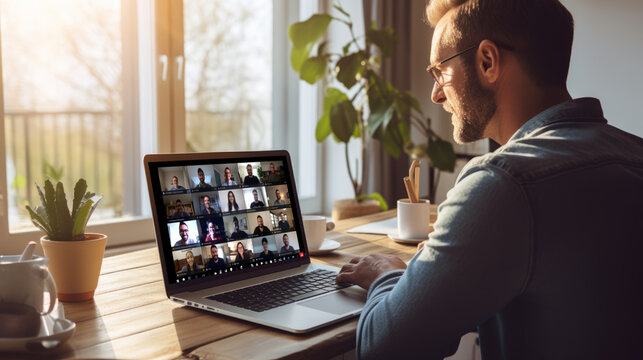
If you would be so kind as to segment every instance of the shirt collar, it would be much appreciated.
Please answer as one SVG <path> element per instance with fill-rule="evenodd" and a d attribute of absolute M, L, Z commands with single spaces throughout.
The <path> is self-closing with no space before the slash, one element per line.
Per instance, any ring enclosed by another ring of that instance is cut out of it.
<path fill-rule="evenodd" d="M 604 117 L 601 105 L 598 99 L 586 97 L 584 98 L 573 99 L 553 106 L 540 113 L 529 120 L 519 128 L 509 140 L 510 141 L 517 140 L 525 137 L 537 129 L 553 123 L 565 121 L 590 122 L 598 122 L 607 123 Z"/>

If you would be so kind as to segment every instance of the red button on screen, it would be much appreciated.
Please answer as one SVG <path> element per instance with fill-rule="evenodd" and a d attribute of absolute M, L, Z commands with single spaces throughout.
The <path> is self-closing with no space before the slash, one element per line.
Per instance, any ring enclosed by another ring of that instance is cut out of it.
<path fill-rule="evenodd" d="M 300 257 L 304 257 L 304 253 L 302 252 L 300 252 L 299 255 Z"/>

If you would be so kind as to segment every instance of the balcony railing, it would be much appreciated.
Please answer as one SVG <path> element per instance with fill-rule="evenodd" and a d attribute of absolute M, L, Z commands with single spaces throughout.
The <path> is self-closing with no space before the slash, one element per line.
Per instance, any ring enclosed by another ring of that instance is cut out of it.
<path fill-rule="evenodd" d="M 123 162 L 122 117 L 120 112 L 91 111 L 80 110 L 72 111 L 33 112 L 5 111 L 5 131 L 9 193 L 10 228 L 20 227 L 29 221 L 24 204 L 40 204 L 34 182 L 43 183 L 46 178 L 63 181 L 69 202 L 73 196 L 73 186 L 80 177 L 87 179 L 89 189 L 104 196 L 101 213 L 109 217 L 121 215 L 123 208 Z"/>

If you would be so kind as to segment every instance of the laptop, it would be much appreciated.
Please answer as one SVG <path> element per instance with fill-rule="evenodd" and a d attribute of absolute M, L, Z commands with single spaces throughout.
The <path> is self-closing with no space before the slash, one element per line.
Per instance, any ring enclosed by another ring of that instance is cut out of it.
<path fill-rule="evenodd" d="M 356 286 L 337 285 L 334 279 L 340 268 L 311 262 L 301 215 L 290 156 L 287 151 L 261 151 L 257 152 L 237 152 L 145 155 L 144 163 L 166 293 L 169 299 L 188 306 L 295 333 L 308 332 L 359 314 L 366 300 L 366 291 Z"/>

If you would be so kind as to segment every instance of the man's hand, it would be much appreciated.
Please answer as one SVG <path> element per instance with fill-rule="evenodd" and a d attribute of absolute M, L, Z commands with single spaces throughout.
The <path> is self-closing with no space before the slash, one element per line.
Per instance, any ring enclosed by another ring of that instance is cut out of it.
<path fill-rule="evenodd" d="M 397 257 L 390 255 L 371 254 L 365 257 L 358 257 L 351 259 L 349 263 L 345 264 L 341 269 L 336 278 L 336 283 L 349 283 L 357 285 L 367 290 L 376 279 L 387 272 L 398 269 L 406 269 L 406 265 L 402 260 Z"/>

